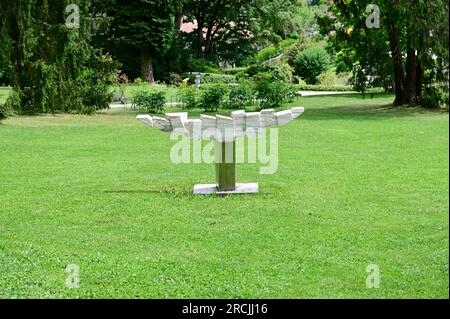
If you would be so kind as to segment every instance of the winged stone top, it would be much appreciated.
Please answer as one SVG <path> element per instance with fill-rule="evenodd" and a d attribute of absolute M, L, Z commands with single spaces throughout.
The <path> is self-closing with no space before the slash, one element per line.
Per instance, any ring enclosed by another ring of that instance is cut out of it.
<path fill-rule="evenodd" d="M 264 109 L 259 112 L 250 112 L 246 113 L 244 110 L 240 110 L 231 112 L 231 117 L 219 115 L 213 116 L 201 114 L 200 119 L 188 119 L 188 112 L 166 113 L 164 118 L 155 116 L 145 115 L 138 115 L 136 118 L 148 126 L 155 128 L 167 133 L 176 132 L 184 133 L 189 137 L 195 139 L 209 139 L 214 138 L 220 141 L 232 141 L 238 137 L 249 136 L 254 136 L 259 133 L 262 129 L 270 127 L 280 127 L 286 125 L 304 113 L 304 107 L 293 107 L 293 108 L 277 112 L 273 109 Z"/>

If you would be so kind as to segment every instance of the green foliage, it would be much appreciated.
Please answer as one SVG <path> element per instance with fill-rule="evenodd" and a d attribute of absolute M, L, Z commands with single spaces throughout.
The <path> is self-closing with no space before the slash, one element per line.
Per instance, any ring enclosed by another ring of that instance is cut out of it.
<path fill-rule="evenodd" d="M 439 108 L 449 110 L 449 93 L 448 89 L 437 85 L 429 85 L 424 87 L 423 93 L 421 101 L 422 106 L 426 108 Z"/>
<path fill-rule="evenodd" d="M 334 86 L 326 85 L 309 85 L 305 83 L 301 83 L 301 84 L 295 86 L 300 90 L 311 91 L 330 91 L 345 92 L 349 92 L 354 90 L 352 86 L 344 85 L 346 86 L 340 85 L 332 85 Z"/>
<path fill-rule="evenodd" d="M 10 94 L 3 106 L 0 103 L 0 108 L 2 109 L 0 113 L 2 113 L 4 118 L 8 117 L 19 111 L 21 106 L 21 92 L 18 90 L 13 90 Z"/>
<path fill-rule="evenodd" d="M 306 49 L 298 54 L 295 59 L 295 68 L 296 74 L 302 78 L 309 84 L 313 84 L 317 83 L 317 76 L 328 69 L 330 65 L 330 58 L 326 50 L 320 47 L 313 47 Z"/>
<path fill-rule="evenodd" d="M 287 38 L 279 42 L 277 45 L 282 52 L 289 48 L 298 42 L 298 40 L 296 39 L 291 38 Z"/>
<path fill-rule="evenodd" d="M 353 75 L 350 81 L 352 85 L 354 90 L 360 92 L 364 94 L 367 89 L 371 87 L 372 87 L 372 83 L 369 81 L 370 75 L 368 68 L 365 68 L 360 65 L 355 65 L 353 69 Z"/>
<path fill-rule="evenodd" d="M 209 73 L 201 76 L 201 83 L 208 84 L 230 84 L 237 83 L 237 81 L 236 76 L 232 75 L 224 74 L 217 74 Z"/>
<path fill-rule="evenodd" d="M 247 71 L 248 67 L 233 67 L 235 68 L 231 68 L 223 69 L 223 73 L 226 74 L 233 75 L 237 76 L 237 74 L 243 72 L 245 73 Z"/>
<path fill-rule="evenodd" d="M 165 103 L 165 96 L 164 92 L 155 92 L 144 87 L 141 87 L 134 92 L 133 98 L 133 102 L 136 107 L 144 109 L 148 112 L 156 114 L 156 113 L 160 113 L 164 111 Z"/>
<path fill-rule="evenodd" d="M 231 88 L 228 94 L 228 99 L 226 104 L 225 102 L 225 107 L 229 109 L 244 109 L 248 106 L 252 105 L 254 100 L 255 96 L 254 88 L 252 83 L 248 81 L 240 82 L 240 85 Z"/>
<path fill-rule="evenodd" d="M 263 70 L 271 75 L 270 79 L 277 81 L 283 81 L 289 83 L 291 82 L 293 71 L 292 67 L 288 64 L 286 63 L 278 62 L 276 63 L 269 64 L 265 66 L 264 66 Z"/>
<path fill-rule="evenodd" d="M 312 41 L 307 38 L 308 39 L 302 39 L 301 41 L 297 41 L 288 47 L 284 49 L 283 60 L 284 61 L 288 63 L 289 65 L 294 66 L 295 64 L 295 59 L 298 54 L 302 51 L 311 46 L 312 46 Z"/>
<path fill-rule="evenodd" d="M 169 75 L 169 80 L 171 84 L 177 85 L 181 84 L 183 80 L 181 76 L 179 74 L 172 72 Z"/>
<path fill-rule="evenodd" d="M 291 98 L 291 91 L 289 85 L 282 81 L 270 81 L 266 79 L 261 79 L 256 82 L 256 95 L 260 102 L 260 108 L 267 108 L 278 107 Z"/>
<path fill-rule="evenodd" d="M 279 53 L 278 48 L 274 45 L 272 45 L 261 50 L 257 53 L 255 57 L 258 62 L 263 62 L 278 55 Z"/>
<path fill-rule="evenodd" d="M 187 61 L 186 69 L 189 71 L 193 72 L 206 73 L 221 73 L 221 69 L 214 64 L 210 61 L 200 58 L 194 58 L 190 57 Z"/>
<path fill-rule="evenodd" d="M 322 73 L 316 78 L 319 85 L 336 85 L 339 80 L 339 79 L 335 72 L 331 71 L 326 71 Z"/>
<path fill-rule="evenodd" d="M 65 14 L 65 1 L 44 2 L 31 0 L 25 0 L 18 2 L 2 2 L 0 11 L 4 10 L 12 17 L 16 17 L 17 21 L 6 20 L 2 28 L 2 37 L 7 38 L 11 47 L 10 54 L 11 61 L 14 65 L 14 88 L 20 101 L 15 100 L 12 106 L 17 113 L 45 113 L 68 112 L 91 113 L 98 109 L 108 107 L 111 96 L 108 85 L 115 81 L 116 62 L 112 60 L 111 56 L 102 55 L 91 49 L 89 45 L 90 35 L 87 25 L 86 14 L 82 10 L 79 29 L 71 29 L 66 27 L 62 18 Z M 81 10 L 86 7 L 80 6 Z"/>
<path fill-rule="evenodd" d="M 225 102 L 225 98 L 227 94 L 228 88 L 224 85 L 216 84 L 203 89 L 200 96 L 199 102 L 199 106 L 207 112 L 212 112 L 217 111 L 218 108 L 222 107 L 223 103 Z"/>
<path fill-rule="evenodd" d="M 1 104 L 0 102 L 0 121 L 1 121 L 14 114 L 14 110 L 10 108 L 11 107 L 7 104 Z"/>
<path fill-rule="evenodd" d="M 193 109 L 198 107 L 199 103 L 199 91 L 195 86 L 191 85 L 187 86 L 186 86 L 181 89 L 181 96 L 183 104 L 183 108 L 188 109 Z"/>

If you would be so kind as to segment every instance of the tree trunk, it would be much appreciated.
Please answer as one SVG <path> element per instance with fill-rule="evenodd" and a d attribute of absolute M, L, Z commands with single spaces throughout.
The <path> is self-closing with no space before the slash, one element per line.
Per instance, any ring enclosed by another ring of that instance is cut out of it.
<path fill-rule="evenodd" d="M 203 27 L 203 23 L 198 23 L 197 30 L 198 51 L 198 57 L 203 57 L 204 52 L 203 50 L 204 44 Z"/>
<path fill-rule="evenodd" d="M 418 43 L 419 48 L 417 53 L 416 74 L 416 94 L 417 100 L 420 104 L 420 102 L 422 95 L 422 88 L 424 76 L 423 61 L 423 57 L 424 39 L 423 35 L 420 35 L 419 38 L 419 45 Z"/>
<path fill-rule="evenodd" d="M 154 79 L 154 74 L 151 55 L 149 49 L 147 48 L 143 48 L 145 49 L 141 49 L 141 58 L 140 56 L 141 62 L 141 72 L 142 80 L 152 84 L 156 81 Z"/>
<path fill-rule="evenodd" d="M 393 66 L 394 75 L 395 91 L 395 96 L 394 105 L 400 105 L 404 104 L 404 72 L 400 44 L 400 40 L 397 28 L 392 23 L 389 29 L 389 37 Z"/>
<path fill-rule="evenodd" d="M 408 38 L 407 51 L 406 77 L 405 90 L 405 100 L 404 98 L 405 103 L 416 103 L 417 99 L 416 90 L 416 74 L 417 62 L 416 51 L 413 47 L 410 38 Z"/>
<path fill-rule="evenodd" d="M 178 32 L 181 28 L 181 27 L 183 19 L 184 14 L 183 10 L 179 11 L 175 14 L 175 28 Z"/>
<path fill-rule="evenodd" d="M 416 98 L 419 104 L 422 96 L 422 88 L 424 75 L 424 71 L 422 62 L 419 56 L 416 67 Z"/>

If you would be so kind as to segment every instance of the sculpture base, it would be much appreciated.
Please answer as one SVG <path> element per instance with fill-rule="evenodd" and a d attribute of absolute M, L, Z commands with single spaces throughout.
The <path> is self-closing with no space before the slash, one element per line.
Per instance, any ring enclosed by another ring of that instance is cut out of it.
<path fill-rule="evenodd" d="M 236 189 L 231 191 L 219 191 L 216 184 L 198 184 L 194 186 L 193 195 L 221 195 L 244 194 L 253 194 L 259 192 L 259 188 L 258 183 L 236 183 Z"/>

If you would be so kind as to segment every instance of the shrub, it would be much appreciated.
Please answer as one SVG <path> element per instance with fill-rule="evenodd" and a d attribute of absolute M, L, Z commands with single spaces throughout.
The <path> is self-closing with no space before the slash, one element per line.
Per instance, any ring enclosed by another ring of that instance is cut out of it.
<path fill-rule="evenodd" d="M 442 108 L 448 110 L 449 108 L 449 94 L 448 90 L 447 90 L 442 87 L 434 85 L 428 85 L 424 87 L 421 102 L 422 106 L 426 108 Z"/>
<path fill-rule="evenodd" d="M 199 106 L 207 112 L 217 111 L 216 110 L 223 105 L 227 92 L 228 88 L 223 85 L 214 85 L 210 86 L 202 91 L 199 102 Z"/>
<path fill-rule="evenodd" d="M 5 103 L 6 104 L 0 104 L 0 121 L 1 121 L 14 114 L 14 110 L 10 108 L 10 106 L 9 105 Z"/>
<path fill-rule="evenodd" d="M 17 112 L 18 113 L 20 113 L 21 109 L 21 92 L 15 89 L 14 89 L 8 97 L 4 105 L 2 106 L 0 105 L 1 110 L 0 111 L 3 114 L 4 118 L 8 117 L 12 115 Z"/>
<path fill-rule="evenodd" d="M 108 85 L 103 82 L 98 81 L 95 85 L 86 85 L 82 88 L 81 95 L 82 102 L 77 110 L 72 110 L 72 112 L 91 115 L 95 113 L 97 110 L 109 108 L 109 105 L 113 99 L 114 92 L 111 92 Z"/>
<path fill-rule="evenodd" d="M 248 67 L 235 67 L 233 68 L 227 68 L 223 70 L 224 74 L 235 75 L 235 76 L 239 73 L 243 72 L 245 73 L 247 71 Z"/>
<path fill-rule="evenodd" d="M 183 108 L 188 109 L 192 109 L 197 107 L 199 103 L 199 91 L 196 87 L 191 85 L 192 86 L 186 86 L 181 89 L 181 97 L 183 105 Z"/>
<path fill-rule="evenodd" d="M 171 84 L 178 85 L 182 83 L 183 81 L 182 77 L 179 74 L 171 72 L 169 75 L 169 80 Z"/>
<path fill-rule="evenodd" d="M 254 96 L 254 90 L 251 83 L 247 81 L 245 81 L 238 86 L 231 88 L 228 94 L 228 99 L 225 107 L 229 109 L 245 109 L 245 107 L 253 104 Z"/>
<path fill-rule="evenodd" d="M 264 67 L 264 72 L 270 73 L 271 75 L 271 80 L 279 81 L 283 81 L 289 83 L 290 83 L 292 79 L 293 71 L 292 67 L 288 64 L 287 63 L 283 63 L 277 62 L 279 63 L 270 64 Z"/>
<path fill-rule="evenodd" d="M 256 54 L 256 60 L 259 62 L 263 62 L 269 59 L 278 55 L 278 50 L 276 46 L 272 45 L 261 50 Z"/>
<path fill-rule="evenodd" d="M 282 103 L 288 100 L 289 90 L 290 89 L 288 84 L 284 82 L 280 81 L 272 81 L 262 80 L 256 83 L 256 87 L 257 97 L 260 101 L 260 108 L 265 108 L 278 107 L 282 105 Z"/>
<path fill-rule="evenodd" d="M 297 74 L 301 77 L 309 84 L 317 84 L 317 76 L 328 69 L 330 64 L 330 58 L 326 50 L 320 47 L 313 47 L 304 50 L 297 55 L 294 62 L 295 64 L 295 70 Z"/>
<path fill-rule="evenodd" d="M 201 83 L 208 84 L 228 84 L 237 83 L 236 76 L 232 75 L 225 74 L 221 74 L 207 73 L 209 74 L 204 74 L 201 78 Z"/>
<path fill-rule="evenodd" d="M 330 71 L 326 71 L 317 76 L 317 80 L 318 84 L 323 85 L 335 85 L 339 81 L 338 77 L 334 72 Z"/>
<path fill-rule="evenodd" d="M 359 65 L 355 65 L 353 71 L 353 75 L 350 81 L 352 85 L 354 90 L 360 92 L 364 94 L 366 90 L 370 87 L 370 83 L 368 80 L 368 74 L 367 70 Z"/>
<path fill-rule="evenodd" d="M 210 73 L 221 73 L 221 69 L 215 65 L 208 61 L 204 59 L 200 59 L 190 58 L 187 61 L 187 68 L 188 70 L 193 72 Z"/>
<path fill-rule="evenodd" d="M 301 83 L 296 86 L 299 90 L 316 91 L 331 91 L 348 92 L 353 91 L 353 87 L 348 85 L 344 86 L 340 85 L 336 86 L 316 85 L 309 85 L 303 82 L 304 83 Z"/>
<path fill-rule="evenodd" d="M 296 44 L 298 40 L 296 39 L 291 38 L 287 38 L 278 43 L 278 47 L 283 51 L 287 50 L 289 48 L 295 44 Z"/>
<path fill-rule="evenodd" d="M 165 96 L 164 92 L 153 92 L 144 88 L 135 91 L 133 98 L 135 106 L 145 109 L 150 113 L 160 113 L 164 110 L 165 102 Z"/>
<path fill-rule="evenodd" d="M 293 66 L 295 65 L 295 59 L 298 54 L 302 51 L 311 46 L 311 41 L 309 40 L 301 40 L 303 41 L 298 41 L 286 48 L 284 50 L 283 60 L 287 62 L 289 64 Z"/>

